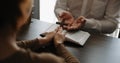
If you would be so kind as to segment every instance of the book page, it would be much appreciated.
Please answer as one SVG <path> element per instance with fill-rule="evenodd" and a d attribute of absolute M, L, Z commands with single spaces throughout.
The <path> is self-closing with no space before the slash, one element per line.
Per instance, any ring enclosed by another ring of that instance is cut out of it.
<path fill-rule="evenodd" d="M 67 40 L 68 39 L 72 42 L 80 45 L 83 46 L 89 37 L 91 35 L 87 32 L 83 31 L 80 30 L 76 32 L 71 33 L 73 32 L 68 32 L 66 35 Z"/>
<path fill-rule="evenodd" d="M 91 35 L 89 33 L 81 30 L 74 32 L 68 32 L 65 30 L 62 32 L 67 34 L 64 36 L 68 39 L 66 40 L 69 41 L 73 43 L 75 43 L 79 45 L 83 46 L 89 37 Z M 45 32 L 55 31 L 54 30 L 60 25 L 54 24 L 52 24 L 48 29 L 47 28 Z"/>
<path fill-rule="evenodd" d="M 45 32 L 50 32 L 55 30 L 59 25 L 55 24 L 52 24 L 48 29 L 47 28 Z"/>

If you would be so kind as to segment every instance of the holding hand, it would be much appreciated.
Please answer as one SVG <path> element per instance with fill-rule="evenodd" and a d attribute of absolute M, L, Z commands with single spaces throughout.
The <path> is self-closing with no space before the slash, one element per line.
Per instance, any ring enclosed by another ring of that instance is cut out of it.
<path fill-rule="evenodd" d="M 57 27 L 59 28 L 55 29 L 55 31 L 48 32 L 42 33 L 42 35 L 46 35 L 42 38 L 38 39 L 40 44 L 42 45 L 46 45 L 50 43 L 53 38 L 54 40 L 55 45 L 57 45 L 59 43 L 63 43 L 65 39 L 65 37 L 62 33 L 63 30 L 62 27 Z"/>
<path fill-rule="evenodd" d="M 82 28 L 82 27 L 85 23 L 85 17 L 81 16 L 75 20 L 72 24 L 71 26 L 64 26 L 65 29 L 69 31 L 73 31 L 78 30 L 81 28 Z"/>
<path fill-rule="evenodd" d="M 60 16 L 59 14 L 59 20 L 68 26 L 70 26 L 74 21 L 74 17 L 70 14 L 72 13 L 65 11 L 67 12 L 63 12 Z"/>
<path fill-rule="evenodd" d="M 65 39 L 65 34 L 62 34 L 63 29 L 61 28 L 63 27 L 59 27 L 57 31 L 58 31 L 54 37 L 54 43 L 56 47 L 58 45 L 64 43 Z"/>
<path fill-rule="evenodd" d="M 45 37 L 38 39 L 40 44 L 45 45 L 50 43 L 50 42 L 54 37 L 57 31 L 57 30 L 50 32 L 46 32 L 42 34 L 46 36 Z"/>

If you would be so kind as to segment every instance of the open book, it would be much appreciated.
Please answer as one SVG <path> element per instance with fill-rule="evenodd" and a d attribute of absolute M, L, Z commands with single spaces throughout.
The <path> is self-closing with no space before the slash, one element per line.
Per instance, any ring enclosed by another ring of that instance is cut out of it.
<path fill-rule="evenodd" d="M 78 44 L 78 45 L 83 46 L 89 37 L 91 35 L 89 33 L 84 31 L 80 30 L 76 32 L 68 32 L 65 30 L 62 32 L 67 34 L 65 36 L 67 40 L 67 41 Z M 56 24 L 52 24 L 48 29 L 47 28 L 45 32 L 55 31 L 54 30 L 60 25 Z"/>

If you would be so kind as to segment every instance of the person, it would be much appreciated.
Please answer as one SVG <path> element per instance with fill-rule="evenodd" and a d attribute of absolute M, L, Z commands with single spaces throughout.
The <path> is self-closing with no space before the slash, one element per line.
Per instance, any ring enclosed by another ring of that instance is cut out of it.
<path fill-rule="evenodd" d="M 78 29 L 84 30 L 90 32 L 94 32 L 106 34 L 109 33 L 107 34 L 114 32 L 117 27 L 118 23 L 118 20 L 117 22 L 116 18 L 120 18 L 119 14 L 120 12 L 120 0 L 57 0 L 54 11 L 55 11 L 55 15 L 57 16 L 58 20 L 65 23 L 66 25 L 63 26 L 63 28 L 69 31 L 80 30 Z"/>
<path fill-rule="evenodd" d="M 65 39 L 63 38 L 65 37 L 62 33 L 62 28 L 59 28 L 54 31 L 53 31 L 46 33 L 46 36 L 42 38 L 38 37 L 38 38 L 32 40 L 20 41 L 17 42 L 16 39 L 17 32 L 19 31 L 22 26 L 23 25 L 27 22 L 28 16 L 29 18 L 32 8 L 32 6 L 33 0 L 1 0 L 0 5 L 1 10 L 0 11 L 0 30 L 1 28 L 0 35 L 0 63 L 66 63 L 79 63 L 79 61 L 65 48 L 63 44 Z M 58 56 L 51 53 L 37 53 L 33 51 L 38 48 L 44 46 L 49 43 L 50 43 L 53 38 L 54 40 L 54 42 L 55 48 L 57 52 Z"/>

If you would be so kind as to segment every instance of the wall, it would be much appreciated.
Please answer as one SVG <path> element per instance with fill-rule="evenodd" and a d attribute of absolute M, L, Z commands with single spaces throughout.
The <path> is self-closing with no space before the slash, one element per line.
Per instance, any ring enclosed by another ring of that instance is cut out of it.
<path fill-rule="evenodd" d="M 39 2 L 41 1 L 37 0 L 34 0 L 33 9 L 32 14 L 32 18 L 39 19 L 40 19 L 40 13 L 39 15 L 40 10 L 39 7 L 40 9 Z"/>
<path fill-rule="evenodd" d="M 41 21 L 45 21 L 50 23 L 54 23 L 58 20 L 57 19 L 55 16 L 54 12 L 54 8 L 56 1 L 57 0 L 40 0 L 40 19 Z"/>

